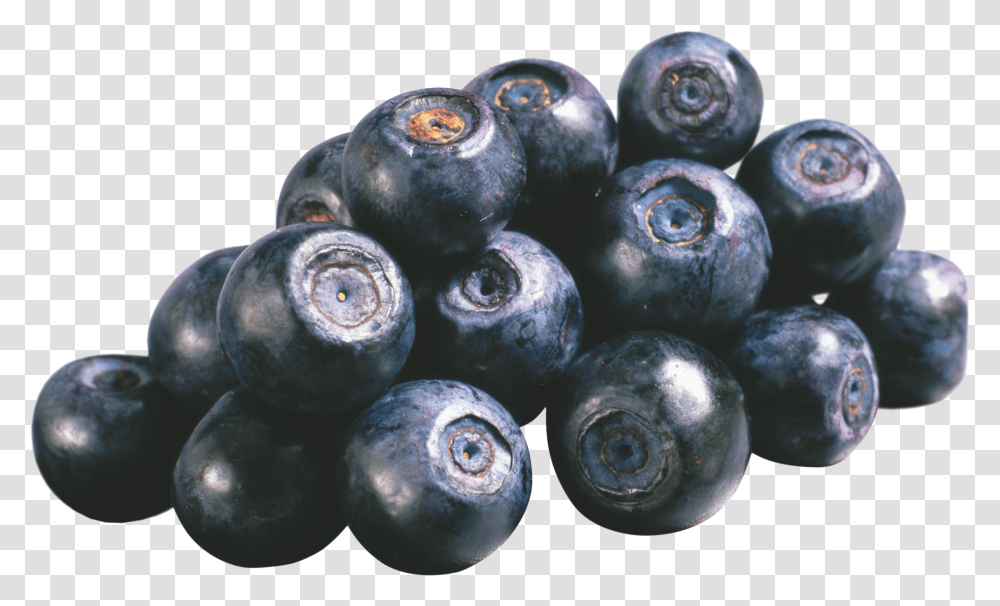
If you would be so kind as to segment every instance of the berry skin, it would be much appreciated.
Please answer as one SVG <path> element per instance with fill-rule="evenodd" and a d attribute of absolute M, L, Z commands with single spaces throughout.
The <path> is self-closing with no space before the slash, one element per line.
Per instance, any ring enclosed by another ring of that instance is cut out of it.
<path fill-rule="evenodd" d="M 752 147 L 759 129 L 763 108 L 763 91 L 759 75 L 739 51 L 721 39 L 698 32 L 681 32 L 659 38 L 639 50 L 623 73 L 618 92 L 619 131 L 621 139 L 621 168 L 660 158 L 686 158 L 724 169 L 738 162 Z"/>
<path fill-rule="evenodd" d="M 861 329 L 869 340 L 877 362 L 882 397 L 880 407 L 899 408 L 929 404 L 945 398 L 964 379 L 967 354 L 968 312 L 968 289 L 963 272 L 950 261 L 928 252 L 896 250 L 868 283 L 850 291 L 830 293 L 825 305 L 851 318 Z"/>
<path fill-rule="evenodd" d="M 278 199 L 276 218 L 277 229 L 298 222 L 324 221 L 333 222 L 352 227 L 353 222 L 344 200 L 342 184 L 342 165 L 343 151 L 350 133 L 344 133 L 320 143 L 307 152 L 295 165 L 286 177 Z"/>
<path fill-rule="evenodd" d="M 573 505 L 592 522 L 614 531 L 638 535 L 675 533 L 703 522 L 720 510 L 738 488 L 750 458 L 749 421 L 741 387 L 725 366 L 707 350 L 691 342 L 662 331 L 643 331 L 620 335 L 581 355 L 568 369 L 546 413 L 548 444 L 554 470 Z"/>
<path fill-rule="evenodd" d="M 408 355 L 414 339 L 413 299 L 410 285 L 393 258 L 375 240 L 355 230 L 328 221 L 294 224 L 271 232 L 249 246 L 235 262 L 219 297 L 218 318 L 220 342 L 240 381 L 258 397 L 281 409 L 318 414 L 334 414 L 366 406 L 379 397 L 391 384 Z"/>
<path fill-rule="evenodd" d="M 279 566 L 298 562 L 322 550 L 346 528 L 334 489 L 333 469 L 344 430 L 335 419 L 322 419 L 276 410 L 255 397 L 241 386 L 224 395 L 201 421 L 180 453 L 173 476 L 172 501 L 178 518 L 192 539 L 212 555 L 228 563 L 243 567 Z"/>
<path fill-rule="evenodd" d="M 546 403 L 545 389 L 572 361 L 578 349 L 583 330 L 583 315 L 581 301 L 573 278 L 563 264 L 545 247 L 524 234 L 504 231 L 493 240 L 477 256 L 456 265 L 442 265 L 417 288 L 417 316 L 421 329 L 415 345 L 417 357 L 428 360 L 424 372 L 426 376 L 459 380 L 480 388 L 493 396 L 510 411 L 519 425 L 526 425 L 540 414 Z"/>
<path fill-rule="evenodd" d="M 394 97 L 366 115 L 352 132 L 345 147 L 343 162 L 343 187 L 348 207 L 357 226 L 387 247 L 404 265 L 413 260 L 463 254 L 478 250 L 503 229 L 517 208 L 525 182 L 526 167 L 523 147 L 509 121 L 480 96 L 465 91 L 449 89 L 422 89 Z"/>
<path fill-rule="evenodd" d="M 397 570 L 413 574 L 447 574 L 467 569 L 492 553 L 512 534 L 526 510 L 531 490 L 531 464 L 526 442 L 514 419 L 497 401 L 474 387 L 451 381 L 416 381 L 396 386 L 358 415 L 347 432 L 344 452 L 337 471 L 338 493 L 352 533 L 375 558 Z"/>
<path fill-rule="evenodd" d="M 879 404 L 880 387 L 873 353 L 864 334 L 850 319 L 825 307 L 812 304 L 763 310 L 753 315 L 722 357 L 742 386 L 746 396 L 752 424 L 753 453 L 766 459 L 788 465 L 817 467 L 833 465 L 845 459 L 862 440 L 873 423 Z"/>
<path fill-rule="evenodd" d="M 218 336 L 217 310 L 219 297 L 229 271 L 238 256 L 246 247 L 242 246 L 219 250 L 202 257 L 178 276 L 163 294 L 151 318 L 147 338 L 150 362 L 153 372 L 170 392 L 199 418 L 226 392 L 240 384 L 223 351 Z"/>
<path fill-rule="evenodd" d="M 171 473 L 178 455 L 197 420 L 154 376 L 148 358 L 122 355 L 99 355 L 74 361 L 64 366 L 51 376 L 39 394 L 32 421 L 32 445 L 39 471 L 52 491 L 68 506 L 86 517 L 105 522 L 126 522 L 142 520 L 170 509 Z"/>
<path fill-rule="evenodd" d="M 846 125 L 828 120 L 810 120 L 788 126 L 769 135 L 746 156 L 735 178 L 758 205 L 765 219 L 774 249 L 774 262 L 771 279 L 775 288 L 811 295 L 846 289 L 862 282 L 883 264 L 898 244 L 904 222 L 905 202 L 900 184 L 885 158 L 861 133 Z"/>
<path fill-rule="evenodd" d="M 495 110 L 503 113 L 514 127 L 524 148 L 527 164 L 527 178 L 522 202 L 507 229 L 530 235 L 558 253 L 572 248 L 577 241 L 573 235 L 589 210 L 589 204 L 599 186 L 614 170 L 618 154 L 618 132 L 613 113 L 600 92 L 582 74 L 559 62 L 542 59 L 526 58 L 500 64 L 478 75 L 464 88 L 485 98 Z"/>

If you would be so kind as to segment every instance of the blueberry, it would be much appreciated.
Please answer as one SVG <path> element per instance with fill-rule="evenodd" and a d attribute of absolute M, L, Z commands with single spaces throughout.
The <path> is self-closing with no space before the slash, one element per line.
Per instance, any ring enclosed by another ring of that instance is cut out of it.
<path fill-rule="evenodd" d="M 531 465 L 527 445 L 517 423 L 499 403 L 479 389 L 451 381 L 417 381 L 396 386 L 370 407 L 362 411 L 349 428 L 337 474 L 337 490 L 352 533 L 374 557 L 394 569 L 415 574 L 445 574 L 467 569 L 492 553 L 512 534 L 526 510 L 531 490 Z"/>
<path fill-rule="evenodd" d="M 178 518 L 192 539 L 202 548 L 224 562 L 243 567 L 279 566 L 298 562 L 322 550 L 347 527 L 335 491 L 334 467 L 344 430 L 334 419 L 322 419 L 276 410 L 259 400 L 241 386 L 224 395 L 197 426 L 180 455 L 173 474 L 172 500 Z"/>
<path fill-rule="evenodd" d="M 908 407 L 932 403 L 945 398 L 965 377 L 968 323 L 967 285 L 963 272 L 950 261 L 929 252 L 896 250 L 869 282 L 853 290 L 831 293 L 825 304 L 851 318 L 866 335 L 875 354 L 882 396 L 880 406 L 890 408 Z"/>
<path fill-rule="evenodd" d="M 202 257 L 179 275 L 161 297 L 150 320 L 147 339 L 150 363 L 153 371 L 166 388 L 199 418 L 225 393 L 238 385 L 239 381 L 223 351 L 218 336 L 217 310 L 219 297 L 229 271 L 238 256 L 246 247 L 242 246 L 219 250 Z"/>
<path fill-rule="evenodd" d="M 456 265 L 442 265 L 417 288 L 417 320 L 421 327 L 415 347 L 417 357 L 429 360 L 426 371 L 429 375 L 460 380 L 483 389 L 507 408 L 521 426 L 538 416 L 545 405 L 545 387 L 565 369 L 576 355 L 583 329 L 582 305 L 574 280 L 563 264 L 545 247 L 523 234 L 505 231 L 496 237 L 475 257 Z"/>
<path fill-rule="evenodd" d="M 744 389 L 752 423 L 753 453 L 769 460 L 789 465 L 818 467 L 836 464 L 846 458 L 863 439 L 873 422 L 879 403 L 879 381 L 872 351 L 864 334 L 850 319 L 824 307 L 815 304 L 763 310 L 753 315 L 723 358 Z"/>
<path fill-rule="evenodd" d="M 739 51 L 721 39 L 700 32 L 683 32 L 665 36 L 645 45 L 632 59 L 622 76 L 618 91 L 619 130 L 621 139 L 621 168 L 654 159 L 672 157 L 691 159 L 724 169 L 738 162 L 752 147 L 759 129 L 763 108 L 763 90 L 759 75 Z"/>
<path fill-rule="evenodd" d="M 777 285 L 809 295 L 845 289 L 861 282 L 882 265 L 899 243 L 904 219 L 905 202 L 900 184 L 887 161 L 868 139 L 849 126 L 829 120 L 810 120 L 786 127 L 768 136 L 747 155 L 740 167 L 736 179 L 759 206 L 767 224 L 774 250 L 775 260 L 771 278 Z"/>
<path fill-rule="evenodd" d="M 676 532 L 701 523 L 719 511 L 738 488 L 750 458 L 749 422 L 740 385 L 714 354 L 691 342 L 662 331 L 643 331 L 618 336 L 581 355 L 566 372 L 559 385 L 558 396 L 550 403 L 545 417 L 552 465 L 568 497 L 582 514 L 598 525 L 627 534 L 652 535 Z"/>
<path fill-rule="evenodd" d="M 374 236 L 406 264 L 411 257 L 423 259 L 471 252 L 482 247 L 504 228 L 516 209 L 525 183 L 525 156 L 520 141 L 507 119 L 482 97 L 469 92 L 450 89 L 424 89 L 400 95 L 379 106 L 362 119 L 348 139 L 343 158 L 343 188 L 351 215 L 358 227 Z"/>
<path fill-rule="evenodd" d="M 49 378 L 38 397 L 32 419 L 32 445 L 39 471 L 53 493 L 68 506 L 86 517 L 105 522 L 130 522 L 151 517 L 170 509 L 171 473 L 178 455 L 197 421 L 153 375 L 148 358 L 122 355 L 100 355 L 77 360 L 62 367 Z"/>
<path fill-rule="evenodd" d="M 662 329 L 704 344 L 739 328 L 755 307 L 768 275 L 771 252 L 767 229 L 756 205 L 728 175 L 714 167 L 683 159 L 654 160 L 619 172 L 602 185 L 591 220 L 581 237 L 586 244 L 581 256 L 580 285 L 587 314 L 588 341 L 592 332 L 602 338 L 625 330 Z"/>
<path fill-rule="evenodd" d="M 357 231 L 332 222 L 298 223 L 273 231 L 248 247 L 234 263 L 219 298 L 218 317 L 220 342 L 240 381 L 258 397 L 280 408 L 311 413 L 338 413 L 370 404 L 389 387 L 406 359 L 414 338 L 412 288 L 394 260 L 377 242 Z"/>
<path fill-rule="evenodd" d="M 482 96 L 497 110 L 507 117 L 516 131 L 524 148 L 527 164 L 527 178 L 522 202 L 507 229 L 526 232 L 557 251 L 570 246 L 577 241 L 572 235 L 588 210 L 587 205 L 603 180 L 613 172 L 618 154 L 618 132 L 613 113 L 598 89 L 580 73 L 559 62 L 543 59 L 526 58 L 512 61 L 490 68 L 471 81 L 464 89 Z"/>
<path fill-rule="evenodd" d="M 344 200 L 342 185 L 342 160 L 344 148 L 350 133 L 345 133 L 320 143 L 307 152 L 295 165 L 286 177 L 278 198 L 276 218 L 276 227 L 280 228 L 294 223 L 316 221 L 326 221 L 353 226 L 353 222 Z"/>

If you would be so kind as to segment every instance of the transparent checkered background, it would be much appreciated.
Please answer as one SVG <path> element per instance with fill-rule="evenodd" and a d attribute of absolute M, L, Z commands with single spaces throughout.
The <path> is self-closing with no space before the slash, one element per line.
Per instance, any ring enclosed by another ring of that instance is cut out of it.
<path fill-rule="evenodd" d="M 4 0 L 0 16 L 0 601 L 97 600 L 104 602 L 332 601 L 350 603 L 646 602 L 851 601 L 964 603 L 1000 599 L 1000 247 L 1000 2 L 936 0 L 717 1 L 410 0 L 232 0 L 200 3 L 195 0 Z M 226 565 L 198 549 L 170 511 L 151 520 L 123 525 L 99 524 L 73 513 L 50 493 L 35 466 L 29 434 L 34 401 L 48 375 L 72 359 L 99 353 L 146 353 L 146 326 L 159 297 L 177 273 L 211 250 L 249 243 L 272 228 L 276 195 L 289 168 L 313 145 L 349 129 L 379 102 L 404 91 L 431 86 L 460 87 L 490 65 L 524 56 L 556 59 L 577 68 L 597 85 L 614 108 L 619 76 L 638 47 L 675 30 L 701 30 L 725 39 L 743 51 L 762 77 L 766 98 L 761 136 L 802 119 L 825 117 L 853 124 L 879 146 L 897 172 L 909 201 L 902 248 L 926 249 L 950 258 L 965 270 L 970 288 L 969 375 L 948 401 L 917 410 L 881 410 L 867 439 L 846 462 L 826 469 L 799 469 L 752 458 L 743 484 L 722 511 L 700 526 L 668 537 L 633 537 L 603 530 L 576 514 L 548 464 L 543 418 L 526 428 L 535 472 L 533 498 L 522 524 L 501 550 L 464 573 L 435 577 L 402 575 L 374 561 L 346 531 L 322 553 L 294 566 L 250 571 Z"/>

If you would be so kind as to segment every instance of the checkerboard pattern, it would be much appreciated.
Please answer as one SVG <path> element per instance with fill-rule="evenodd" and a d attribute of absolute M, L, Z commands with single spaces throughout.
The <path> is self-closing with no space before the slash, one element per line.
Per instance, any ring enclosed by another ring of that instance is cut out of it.
<path fill-rule="evenodd" d="M 770 602 L 986 603 L 1000 597 L 1000 196 L 1000 4 L 989 0 L 748 1 L 598 0 L 224 0 L 6 0 L 0 8 L 0 601 L 11 604 L 42 601 L 233 603 L 531 603 Z M 249 571 L 224 564 L 198 548 L 170 512 L 136 524 L 100 524 L 77 515 L 52 495 L 39 474 L 31 449 L 30 428 L 35 399 L 48 376 L 70 360 L 99 353 L 145 354 L 149 315 L 172 278 L 200 256 L 223 247 L 247 244 L 273 228 L 276 195 L 289 168 L 314 144 L 348 130 L 381 101 L 408 90 L 430 86 L 460 87 L 491 64 L 527 56 L 563 61 L 592 79 L 614 108 L 619 77 L 636 50 L 659 35 L 697 29 L 723 38 L 743 51 L 762 77 L 766 97 L 761 137 L 798 120 L 825 117 L 852 124 L 879 146 L 899 175 L 908 203 L 902 248 L 931 250 L 959 264 L 971 287 L 968 376 L 947 401 L 916 410 L 881 410 L 867 440 L 844 463 L 825 469 L 799 469 L 752 458 L 741 488 L 721 512 L 700 526 L 667 537 L 632 537 L 600 529 L 575 512 L 550 467 L 542 418 L 525 429 L 534 463 L 534 495 L 523 522 L 501 550 L 462 574 L 432 577 L 402 575 L 373 560 L 347 530 L 323 552 L 297 565 Z"/>

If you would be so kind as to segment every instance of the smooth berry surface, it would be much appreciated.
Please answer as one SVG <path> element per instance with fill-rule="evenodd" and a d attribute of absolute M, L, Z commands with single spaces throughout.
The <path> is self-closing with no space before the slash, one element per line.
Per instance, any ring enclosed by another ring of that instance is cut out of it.
<path fill-rule="evenodd" d="M 502 112 L 514 127 L 524 148 L 527 165 L 527 176 L 522 202 L 507 229 L 529 234 L 557 251 L 570 247 L 577 241 L 573 233 L 589 209 L 588 203 L 603 180 L 613 173 L 618 154 L 618 131 L 613 113 L 598 89 L 584 76 L 565 64 L 545 59 L 524 58 L 497 65 L 478 75 L 464 88 L 485 98 L 496 111 Z"/>
<path fill-rule="evenodd" d="M 99 355 L 74 361 L 62 367 L 49 378 L 38 397 L 32 419 L 32 446 L 39 471 L 53 493 L 68 506 L 86 517 L 105 522 L 128 522 L 146 519 L 170 509 L 171 474 L 178 455 L 197 420 L 154 376 L 148 358 L 122 355 Z"/>
<path fill-rule="evenodd" d="M 854 322 L 833 310 L 815 304 L 763 310 L 753 315 L 722 357 L 742 386 L 746 396 L 752 424 L 753 453 L 769 460 L 789 465 L 816 467 L 833 465 L 845 459 L 863 439 L 873 423 L 880 401 L 880 385 L 873 352 L 865 336 Z"/>
<path fill-rule="evenodd" d="M 855 129 L 832 120 L 809 120 L 783 128 L 768 136 L 746 156 L 735 178 L 759 206 L 766 222 L 774 250 L 774 264 L 771 278 L 777 287 L 809 295 L 849 288 L 866 279 L 884 263 L 898 244 L 902 232 L 905 210 L 905 202 L 900 184 L 889 164 L 871 142 Z"/>
<path fill-rule="evenodd" d="M 619 130 L 621 139 L 621 168 L 660 158 L 686 158 L 724 169 L 738 162 L 752 147 L 759 129 L 763 108 L 763 88 L 757 72 L 739 51 L 723 40 L 701 32 L 681 32 L 662 37 L 646 45 L 631 60 L 622 76 L 618 91 Z"/>
<path fill-rule="evenodd" d="M 344 429 L 333 419 L 321 419 L 277 410 L 256 398 L 246 388 L 240 387 L 226 393 L 200 422 L 181 452 L 173 473 L 172 500 L 177 517 L 193 540 L 203 549 L 224 562 L 243 567 L 279 566 L 297 562 L 322 550 L 347 527 L 335 494 L 334 467 Z"/>
<path fill-rule="evenodd" d="M 352 533 L 374 558 L 399 571 L 415 574 L 445 574 L 465 570 L 497 550 L 515 530 L 526 509 L 531 491 L 531 464 L 527 445 L 517 423 L 499 403 L 479 389 L 454 381 L 416 381 L 395 386 L 356 418 L 349 429 L 337 473 L 338 491 Z"/>
<path fill-rule="evenodd" d="M 423 89 L 396 96 L 368 113 L 358 124 L 347 141 L 343 161 L 343 187 L 350 213 L 357 226 L 377 239 L 405 264 L 412 258 L 424 259 L 468 253 L 479 249 L 503 229 L 516 210 L 525 184 L 526 168 L 524 150 L 510 122 L 478 94 L 452 89 Z"/>
<path fill-rule="evenodd" d="M 344 199 L 342 181 L 342 167 L 343 151 L 350 133 L 344 133 L 320 143 L 308 151 L 293 167 L 286 177 L 277 201 L 276 222 L 277 228 L 300 222 L 322 221 L 333 222 L 348 226 L 354 225 Z"/>
<path fill-rule="evenodd" d="M 223 351 L 218 334 L 217 311 L 219 297 L 229 271 L 239 255 L 247 247 L 241 246 L 219 250 L 202 257 L 178 276 L 165 291 L 151 317 L 147 338 L 150 363 L 155 374 L 167 389 L 199 418 L 226 392 L 239 385 L 239 381 Z"/>
<path fill-rule="evenodd" d="M 429 376 L 459 380 L 483 389 L 507 408 L 521 426 L 525 425 L 538 416 L 546 404 L 545 388 L 567 367 L 576 355 L 583 332 L 582 304 L 573 278 L 563 264 L 546 248 L 526 235 L 505 231 L 496 237 L 475 257 L 455 266 L 443 266 L 426 278 L 417 291 L 417 322 L 421 327 L 414 347 L 416 357 L 428 360 L 424 372 Z"/>
<path fill-rule="evenodd" d="M 694 343 L 662 331 L 641 331 L 618 336 L 581 355 L 570 367 L 546 413 L 549 452 L 559 481 L 576 508 L 591 521 L 613 531 L 638 535 L 656 535 L 676 532 L 699 524 L 718 512 L 738 488 L 750 458 L 749 421 L 741 387 L 726 367 L 707 350 Z"/>
<path fill-rule="evenodd" d="M 945 398 L 964 379 L 968 344 L 968 287 L 963 272 L 951 261 L 929 252 L 896 250 L 870 281 L 853 290 L 831 293 L 825 305 L 850 317 L 861 329 L 869 340 L 877 363 L 882 397 L 880 407 L 897 408 L 929 404 Z"/>
<path fill-rule="evenodd" d="M 579 281 L 587 318 L 588 341 L 629 330 L 662 329 L 704 344 L 739 328 L 755 308 L 770 271 L 771 247 L 763 218 L 754 202 L 728 175 L 716 168 L 685 159 L 654 160 L 616 174 L 601 187 L 594 213 L 582 235 L 586 245 L 581 251 Z"/>
<path fill-rule="evenodd" d="M 220 296 L 218 311 L 219 335 L 224 350 L 242 384 L 260 398 L 277 407 L 294 411 L 324 414 L 340 413 L 370 404 L 389 387 L 405 361 L 414 340 L 412 288 L 394 260 L 378 242 L 355 230 L 330 222 L 299 223 L 273 231 L 248 247 L 234 264 Z"/>

